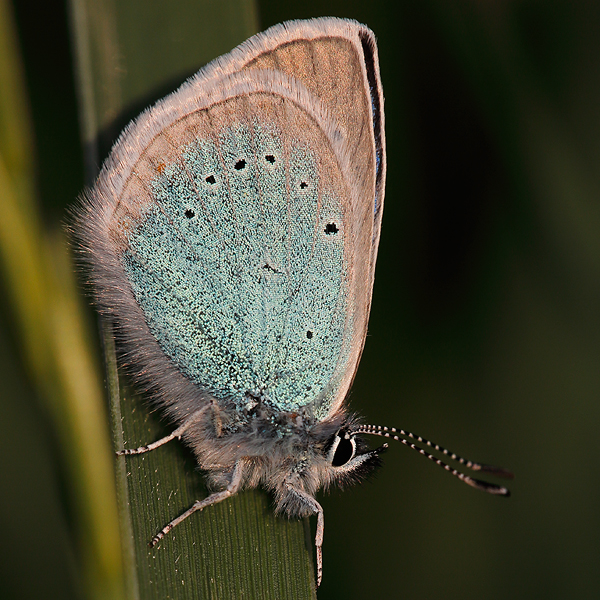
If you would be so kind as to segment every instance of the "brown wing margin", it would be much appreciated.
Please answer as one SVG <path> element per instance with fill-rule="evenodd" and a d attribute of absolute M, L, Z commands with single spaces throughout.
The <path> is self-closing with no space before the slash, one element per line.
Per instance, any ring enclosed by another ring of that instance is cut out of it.
<path fill-rule="evenodd" d="M 359 33 L 359 35 L 363 52 L 372 105 L 373 125 L 376 153 L 376 192 L 375 221 L 377 225 L 383 204 L 383 199 L 385 180 L 386 163 L 385 146 L 385 138 L 383 130 L 384 123 L 383 112 L 383 98 L 380 79 L 378 62 L 375 55 L 377 51 L 374 38 L 362 29 Z"/>

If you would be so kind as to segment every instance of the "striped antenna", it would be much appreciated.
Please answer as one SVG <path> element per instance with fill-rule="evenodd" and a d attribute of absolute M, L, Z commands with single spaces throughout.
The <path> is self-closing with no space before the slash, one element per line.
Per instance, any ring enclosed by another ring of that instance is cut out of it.
<path fill-rule="evenodd" d="M 351 430 L 351 434 L 369 434 L 396 440 L 426 457 L 468 485 L 475 488 L 495 495 L 510 496 L 510 492 L 506 487 L 493 484 L 470 477 L 445 463 L 408 439 L 425 445 L 455 461 L 470 470 L 489 474 L 499 477 L 512 479 L 514 475 L 505 469 L 493 466 L 472 462 L 422 437 L 400 429 L 371 425 L 360 425 Z"/>

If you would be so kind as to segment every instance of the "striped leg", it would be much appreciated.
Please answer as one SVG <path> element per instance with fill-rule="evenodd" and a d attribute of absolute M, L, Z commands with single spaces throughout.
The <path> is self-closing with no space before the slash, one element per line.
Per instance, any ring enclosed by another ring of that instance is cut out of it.
<path fill-rule="evenodd" d="M 212 405 L 208 403 L 206 406 L 192 414 L 186 421 L 170 434 L 150 444 L 132 449 L 124 449 L 116 452 L 117 456 L 141 454 L 155 449 L 176 438 L 180 439 L 184 432 L 199 419 L 202 414 Z"/>
<path fill-rule="evenodd" d="M 314 498 L 303 491 L 288 484 L 286 485 L 287 489 L 295 495 L 317 515 L 317 526 L 316 530 L 315 543 L 317 562 L 317 587 L 321 585 L 323 570 L 322 549 L 324 534 L 324 513 L 322 507 Z"/>
<path fill-rule="evenodd" d="M 244 461 L 243 459 L 237 462 L 233 471 L 230 483 L 224 491 L 214 493 L 203 500 L 196 501 L 191 507 L 168 524 L 152 539 L 149 545 L 153 547 L 172 529 L 196 511 L 200 511 L 207 507 L 220 502 L 224 500 L 238 492 L 242 482 Z"/>

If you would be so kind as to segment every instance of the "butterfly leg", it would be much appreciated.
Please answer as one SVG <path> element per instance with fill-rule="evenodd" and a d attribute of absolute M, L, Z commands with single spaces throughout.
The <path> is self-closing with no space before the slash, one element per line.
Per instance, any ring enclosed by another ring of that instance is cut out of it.
<path fill-rule="evenodd" d="M 321 583 L 323 570 L 322 549 L 324 534 L 324 513 L 322 507 L 313 497 L 301 490 L 287 483 L 287 489 L 298 498 L 298 500 L 311 509 L 317 516 L 317 526 L 316 530 L 315 543 L 317 563 L 317 587 L 319 587 Z"/>
<path fill-rule="evenodd" d="M 207 507 L 220 502 L 232 496 L 238 492 L 242 482 L 243 475 L 244 459 L 240 459 L 235 465 L 230 482 L 227 488 L 220 492 L 213 493 L 203 500 L 196 501 L 190 508 L 166 525 L 151 541 L 149 545 L 153 547 L 172 529 L 196 511 L 200 511 Z"/>
<path fill-rule="evenodd" d="M 201 409 L 192 414 L 187 420 L 170 434 L 150 444 L 136 448 L 120 450 L 116 452 L 116 456 L 141 454 L 155 449 L 176 438 L 180 439 L 184 432 L 199 419 L 202 414 L 212 405 L 209 403 Z"/>

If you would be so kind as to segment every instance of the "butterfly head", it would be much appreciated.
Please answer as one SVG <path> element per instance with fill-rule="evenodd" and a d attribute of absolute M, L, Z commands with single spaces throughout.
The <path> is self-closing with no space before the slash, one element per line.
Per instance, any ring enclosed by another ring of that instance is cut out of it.
<path fill-rule="evenodd" d="M 318 423 L 311 431 L 301 449 L 287 457 L 285 467 L 279 471 L 283 476 L 279 479 L 276 490 L 278 510 L 293 516 L 303 516 L 311 512 L 305 496 L 299 497 L 298 490 L 313 498 L 319 489 L 335 486 L 343 488 L 361 482 L 375 471 L 381 464 L 381 455 L 387 448 L 387 443 L 375 449 L 370 449 L 365 441 L 356 431 L 351 418 L 347 418 Z"/>

